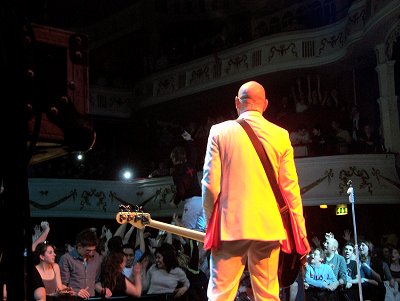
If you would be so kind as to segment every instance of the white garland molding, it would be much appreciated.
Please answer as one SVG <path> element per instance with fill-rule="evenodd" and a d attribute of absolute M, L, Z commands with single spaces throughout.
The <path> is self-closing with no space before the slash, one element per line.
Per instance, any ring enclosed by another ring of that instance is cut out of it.
<path fill-rule="evenodd" d="M 171 177 L 135 180 L 128 183 L 119 181 L 72 180 L 64 179 L 29 179 L 29 191 L 31 207 L 31 216 L 36 217 L 63 217 L 109 219 L 115 218 L 121 204 L 128 204 L 142 206 L 144 212 L 148 212 L 154 217 L 161 217 L 172 216 L 173 212 L 181 213 L 183 208 L 175 208 L 170 202 L 174 196 L 174 185 Z M 346 183 L 350 178 L 353 182 L 356 204 L 400 204 L 400 180 L 395 168 L 395 156 L 391 154 L 357 155 L 345 155 L 325 157 L 301 158 L 296 160 L 303 202 L 305 206 L 316 206 L 322 204 L 334 205 L 348 202 L 347 188 Z M 199 179 L 203 175 L 199 173 Z"/>
<path fill-rule="evenodd" d="M 248 43 L 220 52 L 216 55 L 212 55 L 156 73 L 137 84 L 134 90 L 135 107 L 140 108 L 189 95 L 246 79 L 279 71 L 318 66 L 338 61 L 346 56 L 351 54 L 356 46 L 374 49 L 376 44 L 387 42 L 387 50 L 389 55 L 394 41 L 399 33 L 392 27 L 397 25 L 400 12 L 400 1 L 395 0 L 385 1 L 365 1 L 354 1 L 348 12 L 348 15 L 336 23 L 315 29 L 289 32 L 263 37 Z M 388 36 L 391 31 L 392 35 Z"/>

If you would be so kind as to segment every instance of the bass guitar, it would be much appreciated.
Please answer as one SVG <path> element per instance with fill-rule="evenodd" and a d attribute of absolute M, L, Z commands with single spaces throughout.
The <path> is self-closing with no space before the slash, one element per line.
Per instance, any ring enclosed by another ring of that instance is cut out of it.
<path fill-rule="evenodd" d="M 142 229 L 147 226 L 174 234 L 201 242 L 204 242 L 205 233 L 166 223 L 158 221 L 152 219 L 149 213 L 144 213 L 138 208 L 133 209 L 130 205 L 125 206 L 121 204 L 120 208 L 120 212 L 117 212 L 116 219 L 119 224 L 129 223 L 138 229 Z"/>

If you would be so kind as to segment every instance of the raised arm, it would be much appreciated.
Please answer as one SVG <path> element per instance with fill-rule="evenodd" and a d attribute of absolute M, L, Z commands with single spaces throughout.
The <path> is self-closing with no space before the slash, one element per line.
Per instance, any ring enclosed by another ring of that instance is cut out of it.
<path fill-rule="evenodd" d="M 135 249 L 138 246 L 140 246 L 140 250 L 143 254 L 146 250 L 146 247 L 144 239 L 144 227 L 143 229 L 139 229 L 138 227 L 136 234 Z"/>
<path fill-rule="evenodd" d="M 133 269 L 132 274 L 133 282 L 132 282 L 127 278 L 125 278 L 126 288 L 126 294 L 132 296 L 136 297 L 140 297 L 142 292 L 141 270 L 141 265 L 140 263 L 136 263 Z"/>
<path fill-rule="evenodd" d="M 35 251 L 36 247 L 38 244 L 43 242 L 46 241 L 47 238 L 50 231 L 50 227 L 48 222 L 46 221 L 42 221 L 40 226 L 43 230 L 42 231 L 37 238 L 33 241 L 32 246 L 32 251 Z"/>

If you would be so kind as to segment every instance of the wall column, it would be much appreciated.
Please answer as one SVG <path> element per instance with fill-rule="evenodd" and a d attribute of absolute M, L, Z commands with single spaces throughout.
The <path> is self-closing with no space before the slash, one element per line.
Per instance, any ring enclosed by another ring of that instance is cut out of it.
<path fill-rule="evenodd" d="M 390 152 L 400 153 L 400 129 L 399 114 L 397 102 L 397 97 L 395 94 L 395 88 L 394 67 L 395 61 L 388 59 L 385 52 L 386 48 L 385 44 L 380 44 L 375 47 L 377 59 L 377 65 L 375 69 L 378 74 L 379 88 L 380 96 L 377 100 L 380 110 L 380 114 L 382 133 L 386 150 Z"/>

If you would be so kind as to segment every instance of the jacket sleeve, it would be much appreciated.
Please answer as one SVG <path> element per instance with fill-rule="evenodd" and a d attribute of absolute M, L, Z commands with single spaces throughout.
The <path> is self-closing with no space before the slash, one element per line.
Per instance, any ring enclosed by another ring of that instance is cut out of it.
<path fill-rule="evenodd" d="M 287 201 L 287 204 L 290 208 L 292 212 L 301 236 L 303 238 L 307 237 L 305 221 L 303 214 L 303 207 L 299 184 L 298 181 L 298 177 L 294 159 L 294 153 L 293 148 L 290 143 L 288 132 L 284 132 L 282 136 L 282 142 L 287 144 L 286 150 L 282 155 L 279 164 L 278 177 L 280 188 Z"/>
<path fill-rule="evenodd" d="M 221 161 L 218 142 L 218 137 L 215 133 L 215 126 L 211 126 L 210 133 L 208 139 L 204 164 L 203 170 L 202 187 L 202 194 L 203 206 L 206 216 L 207 224 L 211 216 L 214 206 L 214 204 L 218 197 L 220 192 L 221 187 Z"/>

